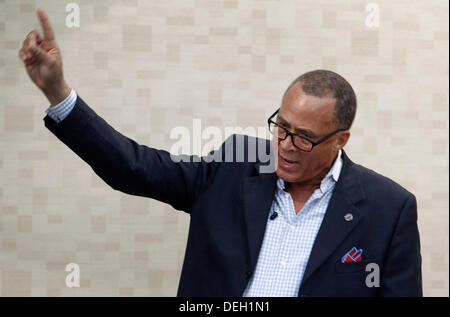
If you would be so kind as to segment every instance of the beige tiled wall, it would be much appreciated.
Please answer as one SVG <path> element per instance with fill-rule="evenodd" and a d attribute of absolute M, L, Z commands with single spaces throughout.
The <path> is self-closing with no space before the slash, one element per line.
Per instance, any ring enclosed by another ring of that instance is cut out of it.
<path fill-rule="evenodd" d="M 89 167 L 45 128 L 42 120 L 48 102 L 30 81 L 17 55 L 23 39 L 31 29 L 40 27 L 34 12 L 39 6 L 47 10 L 63 55 L 67 81 L 93 109 L 118 130 L 136 141 L 154 147 L 168 149 L 175 142 L 168 137 L 171 129 L 178 126 L 192 127 L 193 118 L 200 118 L 204 126 L 264 126 L 266 117 L 275 110 L 287 85 L 301 73 L 320 68 L 334 70 L 349 79 L 357 93 L 359 106 L 350 141 L 346 148 L 352 160 L 386 175 L 417 195 L 422 246 L 424 294 L 428 296 L 449 296 L 448 229 L 449 187 L 448 164 L 449 101 L 448 86 L 448 1 L 372 1 L 380 7 L 380 23 L 378 29 L 365 26 L 367 1 L 281 0 L 253 1 L 222 0 L 168 0 L 76 1 L 80 8 L 80 28 L 65 27 L 67 1 L 0 0 L 0 295 L 48 296 L 174 296 L 176 292 L 185 249 L 189 217 L 159 202 L 114 191 L 100 180 Z M 65 287 L 65 265 L 72 262 L 80 264 L 81 288 Z"/>

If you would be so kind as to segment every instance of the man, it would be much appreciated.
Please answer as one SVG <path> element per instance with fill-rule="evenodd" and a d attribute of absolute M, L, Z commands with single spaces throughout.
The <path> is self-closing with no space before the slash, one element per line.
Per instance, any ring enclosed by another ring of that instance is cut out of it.
<path fill-rule="evenodd" d="M 421 260 L 415 196 L 393 181 L 351 161 L 343 149 L 350 136 L 350 130 L 356 111 L 356 97 L 349 83 L 336 73 L 323 70 L 309 72 L 296 79 L 285 92 L 281 106 L 268 120 L 270 130 L 274 135 L 273 154 L 279 160 L 273 173 L 261 173 L 262 161 L 227 162 L 204 160 L 193 162 L 174 162 L 168 152 L 140 145 L 117 132 L 90 108 L 64 81 L 61 58 L 51 27 L 43 11 L 37 10 L 45 34 L 42 39 L 35 30 L 29 33 L 19 53 L 33 82 L 44 92 L 51 104 L 44 119 L 46 127 L 93 168 L 98 175 L 114 189 L 130 194 L 155 198 L 191 215 L 188 242 L 178 292 L 178 296 L 422 296 Z M 224 143 L 217 153 L 225 156 L 234 142 L 244 142 L 245 149 L 255 142 L 254 138 L 234 135 Z M 270 150 L 270 141 L 264 140 L 263 147 Z"/>

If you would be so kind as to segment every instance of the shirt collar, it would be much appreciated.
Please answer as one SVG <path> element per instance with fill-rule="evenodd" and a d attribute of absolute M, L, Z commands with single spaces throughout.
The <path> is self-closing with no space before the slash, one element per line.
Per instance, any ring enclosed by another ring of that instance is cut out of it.
<path fill-rule="evenodd" d="M 332 176 L 336 183 L 338 181 L 341 171 L 343 163 L 342 156 L 342 150 L 339 150 L 337 157 L 331 169 L 330 170 L 329 174 L 331 173 Z"/>
<path fill-rule="evenodd" d="M 330 178 L 331 178 L 336 182 L 338 181 L 342 168 L 343 163 L 342 156 L 342 150 L 339 150 L 337 157 L 334 162 L 332 166 L 327 174 L 323 179 L 321 182 L 321 189 L 323 188 L 326 181 Z M 284 190 L 285 188 L 285 181 L 279 178 L 278 177 L 277 186 L 279 189 Z"/>

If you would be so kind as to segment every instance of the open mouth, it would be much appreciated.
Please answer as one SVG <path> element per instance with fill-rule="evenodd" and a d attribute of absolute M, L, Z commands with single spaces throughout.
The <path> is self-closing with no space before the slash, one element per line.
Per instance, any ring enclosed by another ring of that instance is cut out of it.
<path fill-rule="evenodd" d="M 298 161 L 290 160 L 287 159 L 280 155 L 279 156 L 279 157 L 282 163 L 283 163 L 287 166 L 290 166 L 298 163 Z"/>

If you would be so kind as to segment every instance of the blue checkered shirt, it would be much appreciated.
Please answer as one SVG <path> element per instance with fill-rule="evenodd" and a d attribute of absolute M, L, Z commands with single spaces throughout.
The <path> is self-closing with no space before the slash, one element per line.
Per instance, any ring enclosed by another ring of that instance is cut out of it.
<path fill-rule="evenodd" d="M 263 240 L 255 271 L 244 292 L 243 297 L 297 297 L 307 263 L 316 237 L 325 214 L 336 183 L 339 177 L 342 166 L 341 151 L 327 174 L 322 180 L 319 188 L 315 190 L 297 215 L 291 195 L 285 191 L 285 182 L 281 179 L 277 179 L 277 188 L 267 223 Z M 271 221 L 269 218 L 274 212 L 279 213 L 277 217 Z"/>
<path fill-rule="evenodd" d="M 260 252 L 255 271 L 244 292 L 243 297 L 273 297 L 277 296 L 286 297 L 293 297 L 297 296 L 302 279 L 314 242 L 327 209 L 335 185 L 338 180 L 342 166 L 341 150 L 337 158 L 327 174 L 321 182 L 320 188 L 316 189 L 298 214 L 295 213 L 294 205 L 291 195 L 285 191 L 285 185 L 282 179 L 277 179 L 277 190 L 271 208 Z M 59 104 L 46 110 L 47 114 L 58 123 L 68 116 L 75 105 L 77 96 L 73 89 L 69 96 Z M 274 212 L 279 214 L 273 221 L 269 219 L 270 215 Z"/>
<path fill-rule="evenodd" d="M 75 105 L 77 97 L 76 91 L 72 90 L 71 91 L 69 95 L 69 96 L 60 103 L 59 104 L 52 107 L 47 107 L 46 112 L 49 116 L 50 117 L 58 123 L 65 119 L 69 114 Z"/>

